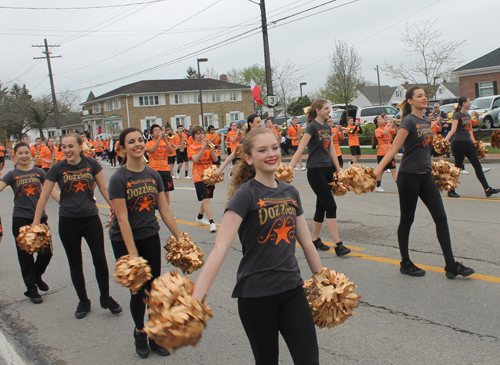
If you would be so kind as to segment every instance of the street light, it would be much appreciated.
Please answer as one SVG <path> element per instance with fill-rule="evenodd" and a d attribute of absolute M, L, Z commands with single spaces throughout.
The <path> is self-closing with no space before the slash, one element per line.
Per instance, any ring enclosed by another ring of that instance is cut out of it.
<path fill-rule="evenodd" d="M 308 84 L 305 82 L 303 82 L 299 84 L 300 88 L 300 92 L 301 98 L 302 100 L 303 95 L 302 90 L 302 86 L 304 86 Z"/>
<path fill-rule="evenodd" d="M 204 117 L 203 112 L 202 95 L 201 82 L 200 67 L 199 63 L 202 62 L 208 62 L 208 59 L 206 58 L 197 58 L 198 77 L 199 83 L 199 96 L 200 100 L 201 116 L 201 120 L 203 128 L 205 128 Z"/>

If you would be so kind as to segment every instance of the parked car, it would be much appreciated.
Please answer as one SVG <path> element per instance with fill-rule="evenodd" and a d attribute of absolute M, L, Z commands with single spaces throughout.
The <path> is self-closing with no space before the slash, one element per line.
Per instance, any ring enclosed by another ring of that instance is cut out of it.
<path fill-rule="evenodd" d="M 384 113 L 388 113 L 389 118 L 393 118 L 397 114 L 398 110 L 390 106 L 380 106 L 358 107 L 353 104 L 348 105 L 348 110 L 349 116 L 353 117 L 355 121 L 358 121 L 362 124 L 373 123 L 374 118 Z M 344 126 L 347 125 L 347 120 L 346 105 L 342 104 L 337 104 L 333 106 L 334 110 L 331 115 L 334 124 L 340 124 Z"/>
<path fill-rule="evenodd" d="M 500 122 L 498 118 L 500 111 L 500 95 L 490 96 L 477 98 L 471 102 L 471 106 L 469 110 L 469 113 L 473 111 L 477 112 L 479 116 L 479 122 L 483 122 L 484 124 L 483 128 L 488 129 L 492 127 L 500 127 Z"/>

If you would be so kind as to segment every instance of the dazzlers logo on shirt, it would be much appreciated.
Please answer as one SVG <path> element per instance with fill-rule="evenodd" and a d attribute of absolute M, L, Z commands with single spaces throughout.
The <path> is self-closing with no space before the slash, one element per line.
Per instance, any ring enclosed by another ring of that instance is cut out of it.
<path fill-rule="evenodd" d="M 144 179 L 140 180 L 131 181 L 127 182 L 127 200 L 134 203 L 128 205 L 130 211 L 136 209 L 140 212 L 144 210 L 150 211 L 151 209 L 155 209 L 156 203 L 156 197 L 158 193 L 157 185 L 155 180 L 151 179 Z"/>
<path fill-rule="evenodd" d="M 40 187 L 41 187 L 40 176 L 39 174 L 31 174 L 33 175 L 28 175 L 20 177 L 18 175 L 16 178 L 16 187 L 21 189 L 18 194 L 20 196 L 24 195 L 28 196 L 42 193 L 41 192 Z"/>
<path fill-rule="evenodd" d="M 417 144 L 419 146 L 423 146 L 425 147 L 431 144 L 433 139 L 434 134 L 433 133 L 431 127 L 428 125 L 422 125 L 416 124 L 416 129 L 417 135 L 419 138 L 423 138 L 422 142 Z"/>
<path fill-rule="evenodd" d="M 277 245 L 279 243 L 283 240 L 287 243 L 291 244 L 290 240 L 295 238 L 295 221 L 291 215 L 296 215 L 296 207 L 291 204 L 297 205 L 296 201 L 286 197 L 283 198 L 269 198 L 259 199 L 259 202 L 257 203 L 260 207 L 258 211 L 259 215 L 260 225 L 271 224 L 271 228 L 269 229 L 268 233 L 258 238 L 258 243 L 263 243 L 269 240 Z"/>
<path fill-rule="evenodd" d="M 330 145 L 331 141 L 331 135 L 330 131 L 320 131 L 322 130 L 318 131 L 318 134 L 320 142 L 320 144 L 322 140 L 322 147 L 326 149 L 328 149 Z"/>
<path fill-rule="evenodd" d="M 65 184 L 70 180 L 70 185 L 64 192 L 73 192 L 75 193 L 80 191 L 84 192 L 87 190 L 92 190 L 91 181 L 93 181 L 94 177 L 89 167 L 83 169 L 75 171 L 64 171 L 62 175 L 63 175 L 63 183 Z"/>

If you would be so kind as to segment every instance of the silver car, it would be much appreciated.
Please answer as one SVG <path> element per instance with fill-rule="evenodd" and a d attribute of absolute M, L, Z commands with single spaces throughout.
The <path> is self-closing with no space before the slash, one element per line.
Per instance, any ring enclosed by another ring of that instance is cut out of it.
<path fill-rule="evenodd" d="M 500 122 L 498 118 L 500 111 L 500 95 L 493 95 L 495 96 L 481 97 L 476 99 L 471 102 L 471 106 L 469 112 L 474 111 L 478 113 L 480 122 L 484 122 L 484 128 L 488 129 L 492 127 L 500 127 Z"/>

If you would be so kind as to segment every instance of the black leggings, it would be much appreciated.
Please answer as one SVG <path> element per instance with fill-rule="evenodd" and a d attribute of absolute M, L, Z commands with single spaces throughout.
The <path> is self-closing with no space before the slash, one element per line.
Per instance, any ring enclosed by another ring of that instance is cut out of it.
<path fill-rule="evenodd" d="M 51 260 L 53 253 L 52 245 L 47 246 L 44 250 L 37 253 L 36 262 L 34 259 L 34 255 L 30 254 L 23 250 L 20 250 L 17 244 L 17 240 L 16 243 L 17 254 L 24 282 L 28 291 L 35 289 L 37 279 L 41 279 L 41 277 L 44 273 Z M 20 217 L 13 217 L 12 226 L 12 231 L 15 239 L 19 234 L 19 229 L 23 226 L 32 224 L 33 219 L 29 219 Z M 47 219 L 42 219 L 40 223 L 46 223 Z"/>
<path fill-rule="evenodd" d="M 446 213 L 444 207 L 440 193 L 434 180 L 431 173 L 420 174 L 403 172 L 399 171 L 397 185 L 399 193 L 400 209 L 400 223 L 397 231 L 401 256 L 404 263 L 409 261 L 409 242 L 410 230 L 414 220 L 415 213 L 417 202 L 419 197 L 427 207 L 431 215 L 436 226 L 437 237 L 442 249 L 445 260 L 447 266 L 454 265 L 455 262 L 451 246 L 451 242 Z"/>
<path fill-rule="evenodd" d="M 455 158 L 455 166 L 461 169 L 463 168 L 464 160 L 466 156 L 472 165 L 475 171 L 476 176 L 482 185 L 484 190 L 488 190 L 489 186 L 483 172 L 481 163 L 478 158 L 472 141 L 453 141 L 451 145 L 452 150 Z"/>
<path fill-rule="evenodd" d="M 151 268 L 152 279 L 146 283 L 140 291 L 136 294 L 131 294 L 130 305 L 130 310 L 137 330 L 142 330 L 144 327 L 144 319 L 146 308 L 144 300 L 146 298 L 145 289 L 149 291 L 151 287 L 151 281 L 160 276 L 161 270 L 161 244 L 159 234 L 145 239 L 135 241 L 135 243 L 139 256 L 147 260 Z M 116 259 L 128 254 L 124 241 L 112 241 L 113 252 Z"/>
<path fill-rule="evenodd" d="M 307 179 L 313 191 L 317 196 L 316 205 L 316 209 L 313 220 L 314 222 L 323 223 L 326 213 L 326 219 L 335 219 L 337 207 L 333 195 L 332 191 L 328 183 L 333 182 L 334 166 L 315 168 L 307 168 Z"/>
<path fill-rule="evenodd" d="M 67 255 L 71 276 L 72 282 L 80 301 L 84 301 L 88 300 L 83 269 L 82 246 L 82 238 L 85 238 L 91 252 L 93 262 L 95 269 L 95 273 L 100 292 L 101 298 L 105 299 L 109 297 L 109 273 L 105 254 L 103 228 L 99 215 L 89 217 L 73 218 L 60 216 L 59 223 L 59 235 Z"/>
<path fill-rule="evenodd" d="M 300 286 L 294 289 L 278 294 L 264 297 L 252 298 L 238 298 L 238 309 L 240 318 L 250 343 L 255 360 L 256 365 L 268 364 L 273 365 L 278 364 L 279 348 L 278 335 L 280 331 L 286 343 L 295 364 L 314 365 L 319 363 L 319 352 L 314 323 L 311 310 L 306 299 L 303 288 Z"/>

